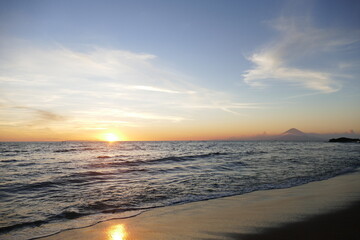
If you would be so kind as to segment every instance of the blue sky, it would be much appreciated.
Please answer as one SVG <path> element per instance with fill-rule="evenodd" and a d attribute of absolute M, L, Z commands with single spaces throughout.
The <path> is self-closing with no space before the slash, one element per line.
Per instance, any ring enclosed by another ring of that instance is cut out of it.
<path fill-rule="evenodd" d="M 108 131 L 116 132 L 130 140 L 189 139 L 207 139 L 254 135 L 264 132 L 278 133 L 294 126 L 306 132 L 343 132 L 353 130 L 360 133 L 360 111 L 357 105 L 360 101 L 359 65 L 360 61 L 360 2 L 356 1 L 198 1 L 0 1 L 0 8 L 0 105 L 0 130 L 15 139 L 47 139 L 51 140 L 84 138 L 91 139 Z"/>

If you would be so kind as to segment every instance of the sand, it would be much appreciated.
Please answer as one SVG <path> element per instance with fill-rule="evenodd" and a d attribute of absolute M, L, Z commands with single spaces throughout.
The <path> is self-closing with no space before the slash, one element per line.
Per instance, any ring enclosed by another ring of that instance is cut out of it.
<path fill-rule="evenodd" d="M 360 173 L 356 172 L 325 180 L 285 189 L 259 191 L 241 195 L 211 200 L 153 209 L 132 218 L 107 221 L 90 227 L 67 231 L 45 238 L 41 240 L 58 240 L 62 239 L 85 240 L 102 240 L 183 239 L 241 239 L 245 240 L 268 239 L 360 239 L 359 229 L 360 225 L 356 218 L 360 217 Z"/>

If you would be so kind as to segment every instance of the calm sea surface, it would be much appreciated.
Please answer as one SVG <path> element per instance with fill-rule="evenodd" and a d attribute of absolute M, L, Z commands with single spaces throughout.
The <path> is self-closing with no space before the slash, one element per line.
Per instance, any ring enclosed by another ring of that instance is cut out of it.
<path fill-rule="evenodd" d="M 360 167 L 360 144 L 349 144 L 318 142 L 305 143 L 285 142 L 123 142 L 115 143 L 91 142 L 70 142 L 46 143 L 0 143 L 0 239 L 29 239 L 62 231 L 66 229 L 86 226 L 109 219 L 134 216 L 145 210 L 157 207 L 235 195 L 265 189 L 286 188 L 328 178 L 356 170 Z"/>

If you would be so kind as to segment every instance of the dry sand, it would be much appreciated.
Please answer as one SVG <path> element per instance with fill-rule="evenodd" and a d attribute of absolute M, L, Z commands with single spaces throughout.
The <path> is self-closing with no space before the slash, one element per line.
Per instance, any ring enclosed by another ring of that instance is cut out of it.
<path fill-rule="evenodd" d="M 62 240 L 66 239 L 81 240 L 130 240 L 193 239 L 241 239 L 245 240 L 268 239 L 360 239 L 359 231 L 360 225 L 357 219 L 360 212 L 360 172 L 340 176 L 327 180 L 311 183 L 296 187 L 285 189 L 259 191 L 237 196 L 154 209 L 132 218 L 107 221 L 91 227 L 66 231 L 41 240 Z"/>

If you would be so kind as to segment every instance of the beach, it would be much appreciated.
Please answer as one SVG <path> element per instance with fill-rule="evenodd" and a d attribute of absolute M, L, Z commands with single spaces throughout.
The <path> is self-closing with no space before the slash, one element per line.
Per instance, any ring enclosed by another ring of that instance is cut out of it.
<path fill-rule="evenodd" d="M 331 217 L 327 216 L 319 220 L 313 218 L 340 211 L 359 200 L 359 145 L 319 142 L 212 142 L 128 142 L 109 144 L 100 142 L 2 143 L 3 155 L 0 164 L 4 181 L 0 189 L 1 205 L 0 240 L 30 240 L 47 236 L 51 239 L 178 239 L 246 239 L 279 233 L 285 227 L 295 233 L 301 222 L 323 223 Z M 314 232 L 323 232 L 320 225 Z M 348 230 L 335 232 L 352 232 Z"/>
<path fill-rule="evenodd" d="M 104 240 L 163 239 L 242 239 L 246 240 L 265 239 L 358 239 L 360 235 L 358 219 L 360 209 L 359 205 L 360 195 L 360 172 L 341 175 L 327 180 L 313 182 L 295 187 L 251 192 L 246 194 L 210 200 L 152 209 L 132 218 L 113 220 L 103 222 L 90 227 L 65 231 L 42 239 L 43 240 L 58 240 L 63 239 L 86 240 L 100 239 Z"/>

